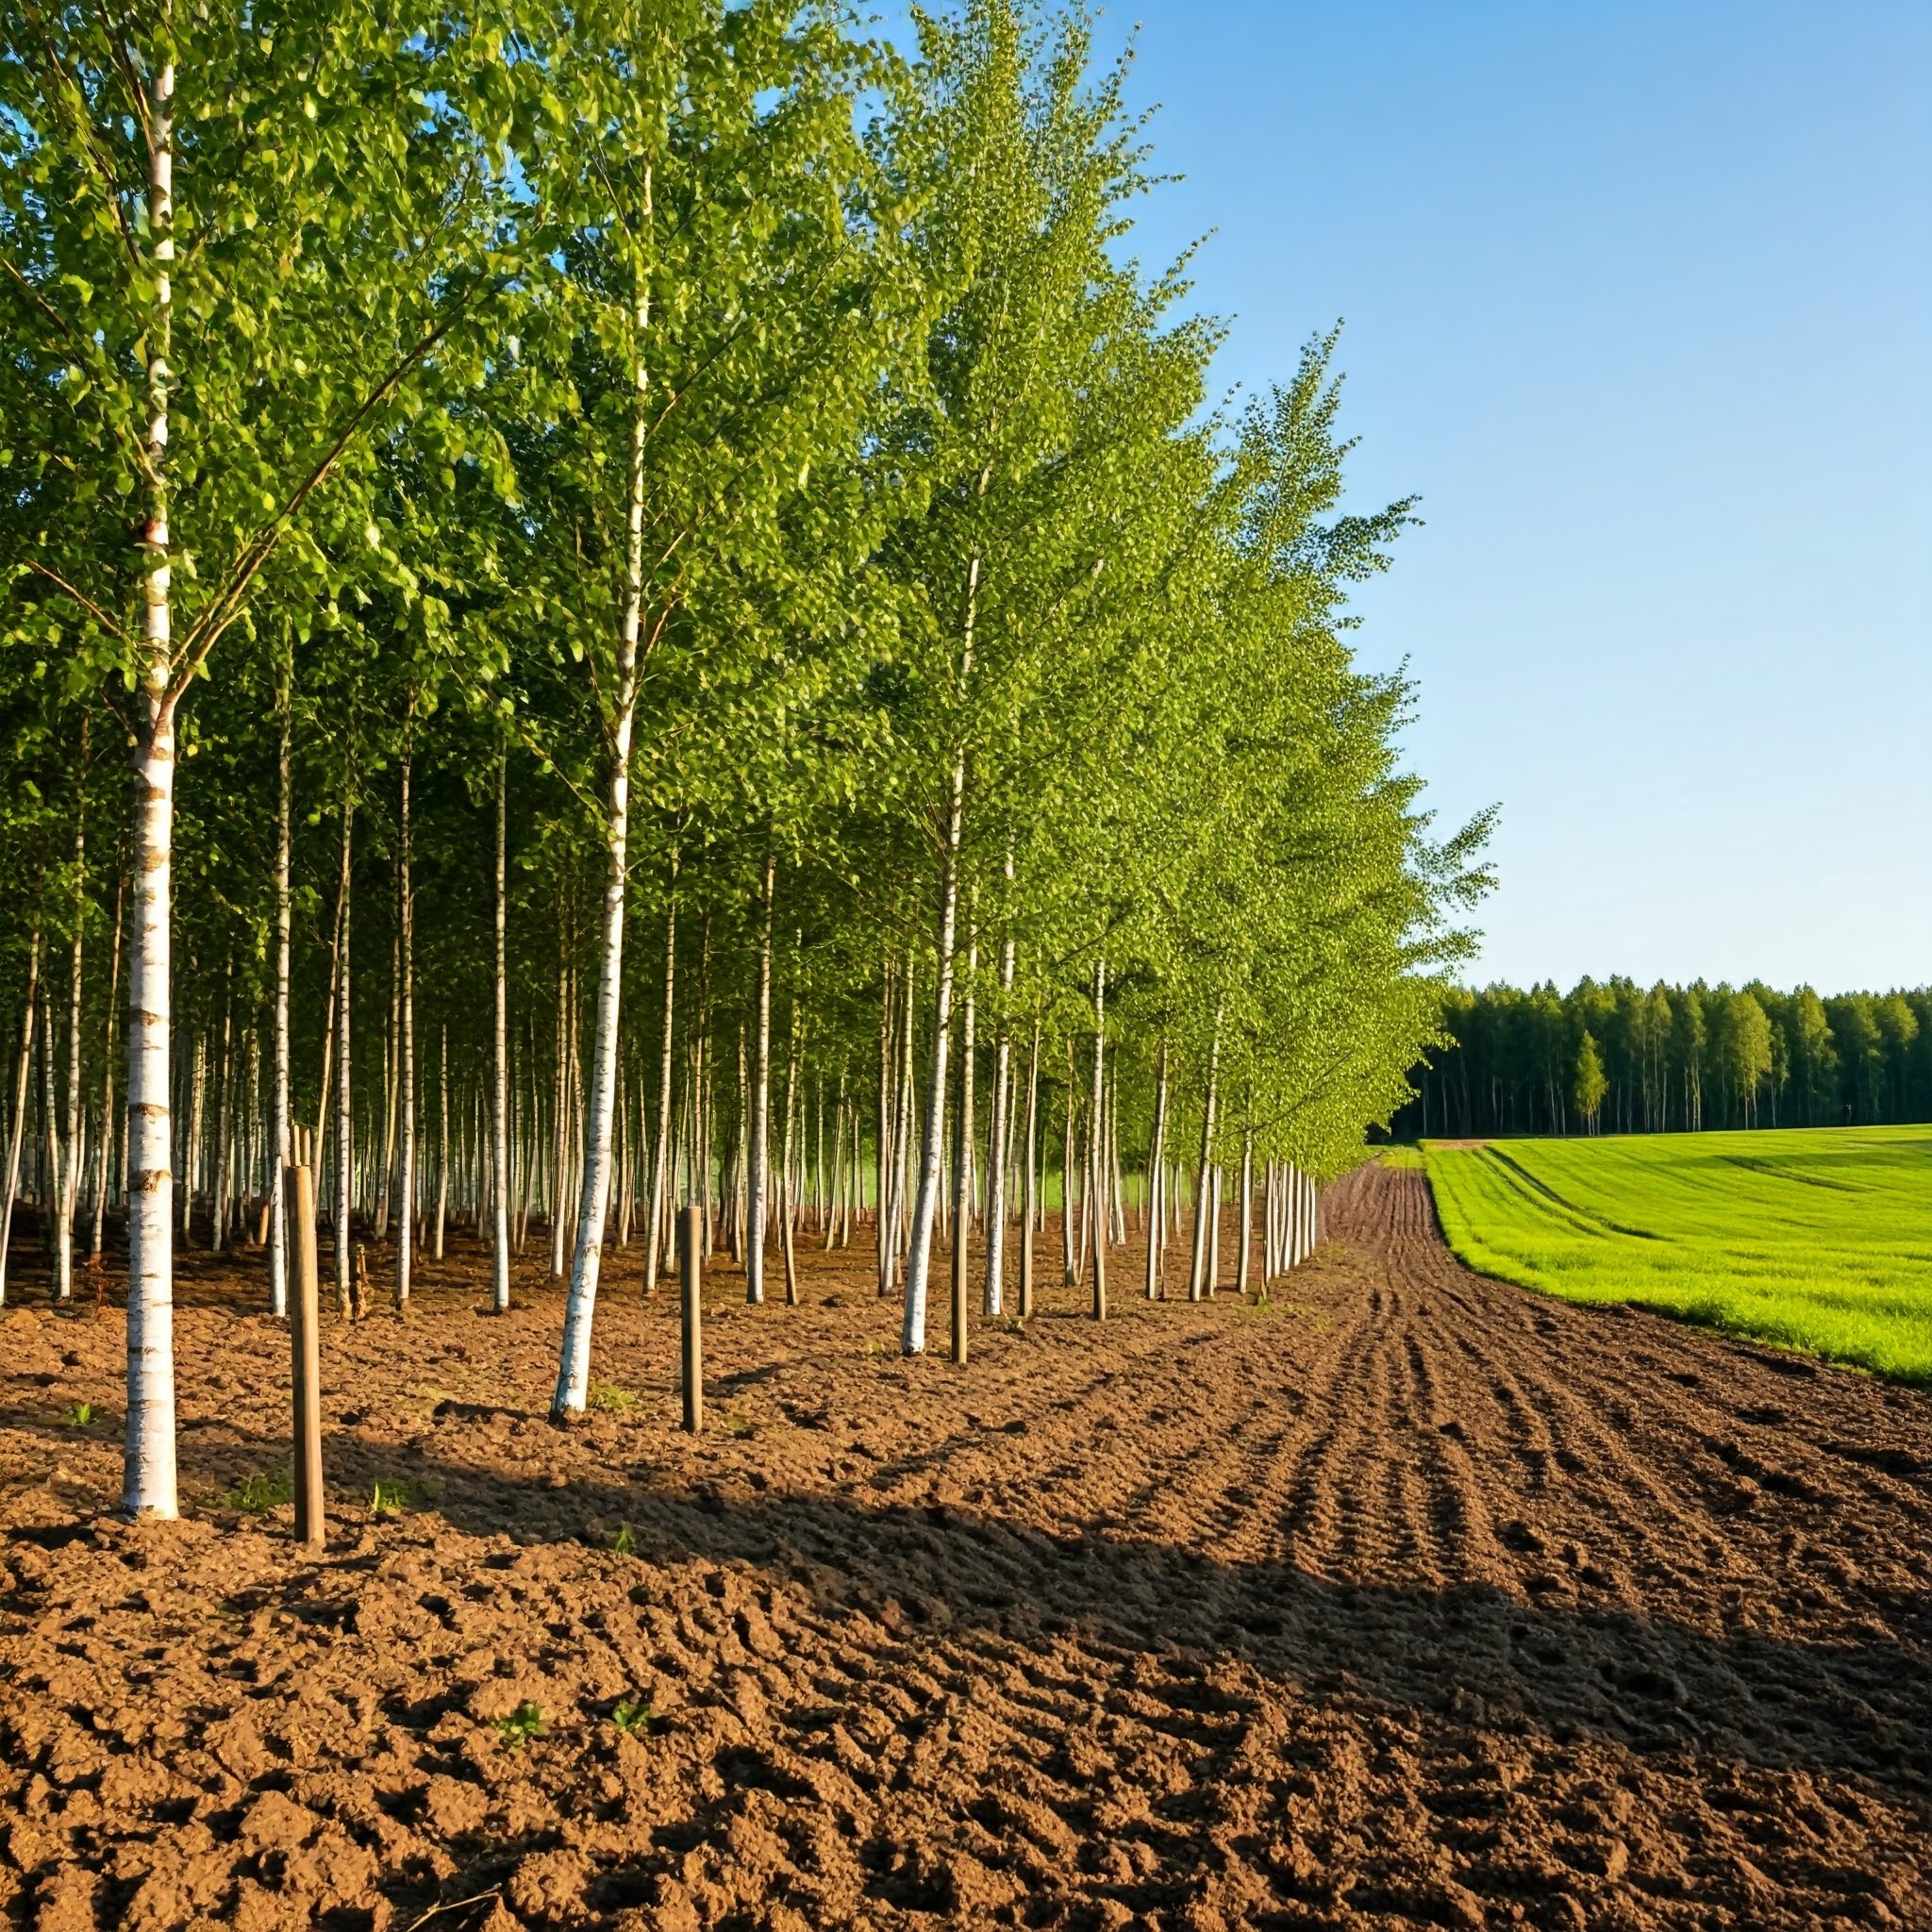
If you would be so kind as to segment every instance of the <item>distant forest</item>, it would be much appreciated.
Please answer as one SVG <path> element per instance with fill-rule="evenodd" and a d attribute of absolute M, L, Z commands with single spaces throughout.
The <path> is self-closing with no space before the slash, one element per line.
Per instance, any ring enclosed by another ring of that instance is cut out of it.
<path fill-rule="evenodd" d="M 1450 991 L 1441 1021 L 1454 1043 L 1435 1049 L 1410 1074 L 1418 1094 L 1391 1121 L 1391 1138 L 1653 1132 L 1750 1127 L 1896 1124 L 1932 1120 L 1932 989 L 1822 996 L 1807 986 L 1784 993 L 1762 984 L 1643 988 L 1625 978 L 1585 979 L 1566 995 L 1548 983 L 1526 991 L 1508 986 Z"/>

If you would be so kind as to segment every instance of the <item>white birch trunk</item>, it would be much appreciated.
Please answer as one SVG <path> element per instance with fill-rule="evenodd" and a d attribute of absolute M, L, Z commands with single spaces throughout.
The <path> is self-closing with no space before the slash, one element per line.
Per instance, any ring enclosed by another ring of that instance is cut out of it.
<path fill-rule="evenodd" d="M 5 1305 L 11 1223 L 18 1191 L 31 1078 L 36 1010 L 39 993 L 42 932 L 37 923 L 30 938 L 27 985 L 13 1103 L 4 1204 L 0 1204 L 0 1307 Z"/>
<path fill-rule="evenodd" d="M 672 888 L 666 913 L 665 973 L 657 1119 L 647 1240 L 645 1245 L 643 1292 L 647 1297 L 655 1291 L 667 1224 L 671 1218 L 673 1062 L 675 1037 L 675 916 L 676 858 L 672 860 Z"/>
<path fill-rule="evenodd" d="M 234 1089 L 232 955 L 225 972 L 225 993 L 214 1156 L 210 1187 L 209 1252 L 222 1253 L 226 1243 L 229 1196 L 231 1190 L 231 1140 Z"/>
<path fill-rule="evenodd" d="M 763 920 L 758 962 L 755 1085 L 751 1097 L 747 1162 L 747 1196 L 745 1243 L 746 1297 L 748 1304 L 761 1304 L 764 1299 L 764 1249 L 770 1186 L 769 1168 L 773 936 L 775 860 L 768 849 L 763 876 Z"/>
<path fill-rule="evenodd" d="M 1205 1100 L 1189 1296 L 1191 1302 L 1203 1299 L 1204 1285 L 1211 1294 L 1211 1284 L 1208 1279 L 1212 1263 L 1210 1221 L 1213 1192 L 1211 1169 L 1218 1064 L 1219 1016 L 1217 1012 Z"/>
<path fill-rule="evenodd" d="M 347 1317 L 352 1306 L 352 1230 L 354 1201 L 355 1146 L 351 1066 L 352 954 L 351 947 L 353 804 L 344 800 L 339 886 L 338 997 L 335 1014 L 336 1037 L 335 1095 L 337 1134 L 335 1272 L 339 1314 Z M 329 1096 L 325 1092 L 320 1106 L 327 1108 Z"/>
<path fill-rule="evenodd" d="M 1091 1311 L 1096 1322 L 1107 1318 L 1107 1253 L 1111 1232 L 1108 1163 L 1106 1145 L 1105 1029 L 1105 958 L 1096 960 L 1093 990 L 1095 1030 L 1093 1054 L 1087 1217 L 1091 1232 L 1094 1266 Z"/>
<path fill-rule="evenodd" d="M 508 999 L 507 995 L 507 820 L 508 752 L 500 762 L 496 810 L 491 1115 L 492 1306 L 499 1315 L 509 1307 L 510 1278 Z"/>
<path fill-rule="evenodd" d="M 136 750 L 133 855 L 135 925 L 129 977 L 126 1145 L 129 1164 L 125 1428 L 122 1507 L 132 1516 L 172 1520 L 177 1515 L 172 1305 L 172 1133 L 170 1082 L 172 833 L 175 761 L 166 469 L 173 260 L 173 62 L 160 63 L 150 85 L 148 220 L 155 276 L 148 337 L 148 521 L 146 525 L 144 719 Z"/>
<path fill-rule="evenodd" d="M 635 391 L 628 478 L 625 602 L 615 675 L 606 835 L 608 865 L 600 951 L 597 1012 L 576 1239 L 553 1414 L 582 1414 L 588 1397 L 591 1333 L 609 1191 L 611 1131 L 614 1108 L 627 858 L 628 782 L 642 611 L 642 544 L 647 375 L 641 349 L 649 320 L 647 301 L 640 300 L 635 318 L 639 352 L 633 363 Z M 650 218 L 650 176 L 645 177 L 645 220 Z"/>
<path fill-rule="evenodd" d="M 1030 1317 L 1033 1310 L 1035 1243 L 1040 1190 L 1037 1178 L 1038 1105 L 1041 1023 L 1037 1010 L 1029 1055 L 1024 1137 L 1021 1228 L 1020 1314 L 1023 1321 Z"/>
<path fill-rule="evenodd" d="M 1002 942 L 1000 973 L 1001 1002 L 989 1133 L 986 1244 L 983 1313 L 995 1319 L 1002 1314 L 1008 1175 L 1011 1121 L 1012 1059 L 1009 1011 L 1016 959 L 1015 942 L 1009 929 Z M 1013 876 L 1013 858 L 1009 848 L 1006 860 L 1006 877 L 1010 887 Z"/>
<path fill-rule="evenodd" d="M 400 767 L 400 840 L 398 858 L 398 924 L 395 994 L 399 1021 L 391 1118 L 398 1120 L 396 1187 L 397 1252 L 393 1307 L 400 1312 L 408 1309 L 411 1292 L 415 1240 L 416 1121 L 413 1012 L 413 895 L 411 873 L 411 760 L 406 752 Z"/>
<path fill-rule="evenodd" d="M 1249 1290 L 1251 1265 L 1250 1252 L 1253 1231 L 1253 1153 L 1254 1141 L 1253 1131 L 1249 1129 L 1243 1133 L 1241 1164 L 1240 1177 L 1239 1229 L 1239 1248 L 1236 1282 L 1236 1292 L 1245 1295 Z"/>
<path fill-rule="evenodd" d="M 288 1250 L 283 1210 L 283 1170 L 291 1158 L 290 1069 L 290 1000 L 291 929 L 292 792 L 291 692 L 285 666 L 279 708 L 277 841 L 275 866 L 275 989 L 273 1017 L 273 1114 L 267 1193 L 268 1199 L 270 1313 L 278 1319 L 287 1317 Z M 325 1090 L 318 1110 L 326 1108 Z"/>
<path fill-rule="evenodd" d="M 1145 1217 L 1147 1246 L 1144 1288 L 1147 1300 L 1159 1299 L 1163 1286 L 1161 1275 L 1162 1238 L 1165 1208 L 1164 1189 L 1164 1147 L 1167 1121 L 1169 1063 L 1168 1043 L 1162 1037 L 1152 1138 L 1147 1167 L 1148 1202 Z"/>
<path fill-rule="evenodd" d="M 76 820 L 75 855 L 75 881 L 69 996 L 68 1060 L 63 1150 L 58 1150 L 54 1187 L 55 1237 L 54 1264 L 55 1299 L 63 1303 L 72 1297 L 73 1229 L 80 1182 L 82 1117 L 82 1008 L 86 902 L 84 799 Z M 86 756 L 86 730 L 83 723 L 82 763 Z"/>
<path fill-rule="evenodd" d="M 933 1014 L 932 1055 L 922 1127 L 919 1181 L 908 1244 L 902 1330 L 902 1352 L 909 1356 L 925 1351 L 929 1272 L 934 1224 L 941 1188 L 941 1163 L 955 964 L 958 889 L 958 858 L 963 822 L 964 761 L 962 754 L 954 762 L 941 886 L 937 979 Z"/>
<path fill-rule="evenodd" d="M 441 1030 L 440 1074 L 440 1117 L 438 1149 L 438 1169 L 439 1190 L 433 1234 L 432 1257 L 440 1264 L 444 1257 L 445 1228 L 450 1189 L 450 1153 L 447 1025 L 443 1024 Z"/>

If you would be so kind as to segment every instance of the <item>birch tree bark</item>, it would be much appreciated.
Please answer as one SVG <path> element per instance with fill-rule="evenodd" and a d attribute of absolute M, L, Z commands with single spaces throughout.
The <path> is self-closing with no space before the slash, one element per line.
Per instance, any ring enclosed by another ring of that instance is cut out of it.
<path fill-rule="evenodd" d="M 508 751 L 500 758 L 496 807 L 493 922 L 494 925 L 491 1113 L 492 1311 L 502 1315 L 509 1307 L 510 1279 L 508 978 L 507 945 L 507 857 Z"/>
<path fill-rule="evenodd" d="M 444 1236 L 450 1189 L 451 1155 L 449 1123 L 448 1046 L 447 1026 L 445 1023 L 441 1028 L 440 1044 L 438 1161 L 438 1200 L 434 1224 L 432 1258 L 441 1264 L 444 1257 Z"/>
<path fill-rule="evenodd" d="M 655 1291 L 666 1227 L 672 1212 L 672 1155 L 673 1058 L 675 1040 L 675 1006 L 677 857 L 675 847 L 671 860 L 671 889 L 667 899 L 663 1005 L 653 1174 L 648 1212 L 648 1238 L 645 1243 L 643 1291 L 646 1298 Z"/>
<path fill-rule="evenodd" d="M 1164 1150 L 1168 1108 L 1169 1047 L 1164 1034 L 1160 1045 L 1154 1121 L 1147 1167 L 1147 1184 L 1145 1295 L 1148 1300 L 1161 1299 L 1163 1284 L 1162 1274 L 1164 1215 Z"/>
<path fill-rule="evenodd" d="M 745 1247 L 746 1301 L 755 1306 L 764 1301 L 764 1249 L 770 1184 L 768 1171 L 771 1071 L 771 1011 L 775 858 L 768 846 L 762 880 L 763 908 L 758 971 L 756 1033 L 756 1065 L 751 1103 L 747 1155 L 747 1194 Z"/>
<path fill-rule="evenodd" d="M 351 949 L 353 803 L 347 796 L 343 801 L 339 884 L 338 1001 L 336 1010 L 336 1188 L 334 1262 L 339 1314 L 346 1319 L 352 1308 L 352 1232 L 355 1172 L 355 1147 L 351 1066 L 352 954 Z"/>
<path fill-rule="evenodd" d="M 902 1353 L 912 1356 L 925 1349 L 928 1283 L 934 1223 L 938 1205 L 955 969 L 958 891 L 958 865 L 964 806 L 964 752 L 955 755 L 946 824 L 938 940 L 938 964 L 933 1013 L 932 1052 L 922 1127 L 919 1178 L 908 1244 L 902 1331 Z M 973 564 L 973 580 L 976 585 L 977 558 Z"/>
<path fill-rule="evenodd" d="M 1251 1127 L 1243 1131 L 1240 1182 L 1238 1262 L 1235 1287 L 1238 1294 L 1246 1295 L 1250 1282 L 1250 1252 L 1253 1234 L 1254 1168 L 1254 1135 Z"/>
<path fill-rule="evenodd" d="M 287 1317 L 288 1248 L 283 1212 L 283 1170 L 291 1159 L 290 1002 L 291 940 L 291 879 L 292 835 L 291 702 L 289 665 L 285 662 L 278 684 L 277 832 L 275 865 L 275 987 L 273 1016 L 272 1156 L 268 1174 L 269 1294 L 271 1315 L 278 1319 Z"/>
<path fill-rule="evenodd" d="M 963 1364 L 968 1353 L 968 1290 L 973 1198 L 975 1016 L 973 978 L 977 967 L 977 934 L 969 942 L 968 980 L 961 1016 L 961 1048 L 955 1142 L 950 1284 L 952 1359 Z"/>
<path fill-rule="evenodd" d="M 1035 1244 L 1038 1204 L 1037 1158 L 1039 1074 L 1041 1046 L 1041 1019 L 1036 1011 L 1028 1062 L 1024 1131 L 1021 1230 L 1020 1316 L 1024 1323 L 1033 1312 L 1035 1274 Z"/>
<path fill-rule="evenodd" d="M 1207 1279 L 1213 1264 L 1210 1219 L 1214 1210 L 1211 1162 L 1215 1119 L 1219 1041 L 1219 1016 L 1217 1012 L 1204 1106 L 1201 1149 L 1189 1291 L 1189 1300 L 1197 1302 L 1203 1299 L 1205 1286 L 1211 1293 L 1211 1283 Z"/>
<path fill-rule="evenodd" d="M 31 1079 L 42 934 L 37 922 L 29 938 L 28 971 L 13 1101 L 4 1204 L 0 1204 L 0 1306 L 5 1306 L 11 1224 L 19 1185 Z"/>
<path fill-rule="evenodd" d="M 1009 925 L 1002 941 L 1000 966 L 1000 1010 L 994 1055 L 993 1086 L 989 1131 L 983 1313 L 995 1319 L 1003 1312 L 1003 1282 L 1007 1208 L 1007 1179 L 1010 1135 L 1012 1064 L 1009 1009 L 1016 967 L 1016 943 Z M 1009 889 L 1014 875 L 1013 855 L 1009 844 L 1005 862 L 1005 875 Z"/>
<path fill-rule="evenodd" d="M 561 1416 L 582 1414 L 588 1396 L 591 1331 L 608 1202 L 625 898 L 631 746 L 642 616 L 647 370 L 641 348 L 649 325 L 648 293 L 641 291 L 635 312 L 634 400 L 628 469 L 625 597 L 611 696 L 606 840 L 607 868 L 599 959 L 598 998 L 577 1233 L 553 1413 Z M 650 173 L 644 175 L 644 220 L 650 220 Z"/>
<path fill-rule="evenodd" d="M 407 751 L 401 760 L 398 871 L 398 924 L 396 987 L 399 1020 L 391 1118 L 397 1120 L 398 1134 L 395 1208 L 397 1230 L 394 1307 L 399 1313 L 407 1311 L 411 1294 L 415 1241 L 416 1131 L 413 975 L 413 902 L 411 836 L 411 757 Z"/>
<path fill-rule="evenodd" d="M 172 1520 L 178 1514 L 175 1450 L 172 1284 L 172 1124 L 170 1108 L 170 987 L 175 692 L 172 687 L 171 574 L 166 458 L 168 436 L 174 242 L 173 148 L 174 62 L 164 54 L 152 72 L 148 103 L 150 259 L 153 277 L 148 336 L 144 608 L 143 711 L 135 757 L 134 836 L 135 927 L 129 975 L 127 1111 L 126 1132 L 129 1157 L 126 1407 L 122 1507 L 130 1516 Z"/>
<path fill-rule="evenodd" d="M 1093 999 L 1095 1031 L 1093 1055 L 1087 1218 L 1091 1224 L 1093 1245 L 1093 1276 L 1091 1312 L 1095 1322 L 1107 1319 L 1107 1254 L 1110 1234 L 1109 1178 L 1106 1141 L 1105 1024 L 1106 965 L 1103 958 L 1095 962 Z"/>

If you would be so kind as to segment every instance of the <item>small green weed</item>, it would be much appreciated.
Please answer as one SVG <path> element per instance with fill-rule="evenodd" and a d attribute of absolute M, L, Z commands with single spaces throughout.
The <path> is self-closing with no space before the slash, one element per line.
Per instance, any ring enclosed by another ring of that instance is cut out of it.
<path fill-rule="evenodd" d="M 283 1468 L 272 1475 L 252 1473 L 242 1477 L 230 1491 L 218 1499 L 218 1507 L 248 1513 L 263 1513 L 292 1501 L 292 1471 Z"/>
<path fill-rule="evenodd" d="M 627 1524 L 621 1525 L 613 1544 L 613 1552 L 620 1556 L 630 1556 L 635 1554 L 635 1540 L 631 1527 Z"/>
<path fill-rule="evenodd" d="M 93 1421 L 94 1413 L 92 1406 L 85 1402 L 75 1402 L 69 1409 L 64 1419 L 67 1425 L 75 1428 L 85 1428 Z"/>
<path fill-rule="evenodd" d="M 879 1339 L 874 1338 L 867 1341 L 864 1351 L 865 1355 L 868 1358 L 876 1358 L 884 1355 L 884 1344 Z"/>
<path fill-rule="evenodd" d="M 615 1385 L 592 1383 L 588 1392 L 589 1406 L 613 1413 L 624 1413 L 637 1407 L 640 1399 L 635 1392 Z"/>
<path fill-rule="evenodd" d="M 752 1418 L 741 1411 L 733 1411 L 725 1418 L 725 1433 L 736 1440 L 751 1440 L 758 1434 L 758 1426 Z"/>
<path fill-rule="evenodd" d="M 376 1478 L 374 1484 L 370 1510 L 372 1516 L 401 1513 L 408 1507 L 411 1499 L 410 1485 L 401 1478 Z"/>
<path fill-rule="evenodd" d="M 647 1700 L 619 1700 L 611 1713 L 611 1723 L 622 1733 L 632 1736 L 646 1734 L 655 1715 L 653 1707 Z"/>
<path fill-rule="evenodd" d="M 1023 1334 L 1026 1331 L 1024 1319 L 1014 1314 L 1008 1314 L 1002 1318 L 1001 1325 L 1005 1332 L 1011 1334 Z"/>
<path fill-rule="evenodd" d="M 512 1750 L 522 1749 L 535 1739 L 543 1735 L 542 1708 L 533 1702 L 526 1700 L 508 1715 L 492 1721 L 492 1727 L 506 1747 Z"/>

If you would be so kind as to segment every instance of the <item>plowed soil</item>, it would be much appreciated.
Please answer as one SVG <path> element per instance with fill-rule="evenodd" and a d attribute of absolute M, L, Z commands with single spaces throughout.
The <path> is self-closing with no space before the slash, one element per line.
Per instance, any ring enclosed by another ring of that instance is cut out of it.
<path fill-rule="evenodd" d="M 1931 1413 L 1925 1396 L 1636 1313 L 1556 1305 L 1467 1274 L 1441 1246 L 1422 1174 L 1369 1170 L 1329 1198 L 1330 1241 L 1270 1306 L 1144 1304 L 1117 1253 L 1114 1318 L 1097 1329 L 1058 1283 L 1025 1333 L 983 1324 L 970 1366 L 902 1358 L 863 1254 L 806 1257 L 804 1307 L 734 1307 L 742 1277 L 712 1275 L 708 1432 L 693 1442 L 675 1429 L 674 1309 L 625 1291 L 617 1255 L 598 1318 L 604 1408 L 567 1431 L 545 1422 L 562 1295 L 534 1272 L 508 1319 L 480 1314 L 480 1257 L 464 1244 L 402 1323 L 386 1313 L 324 1334 L 332 1538 L 320 1559 L 291 1547 L 287 1507 L 241 1510 L 242 1484 L 286 1462 L 286 1332 L 253 1313 L 258 1262 L 193 1260 L 178 1322 L 185 1521 L 173 1526 L 117 1524 L 120 1316 L 16 1308 L 1 1325 L 0 1911 L 49 1932 L 116 1926 L 619 1927 L 1780 1927 L 1932 1924 Z"/>

